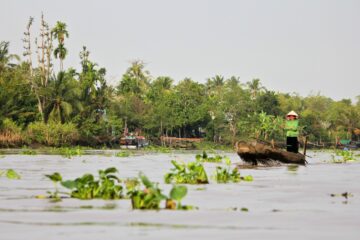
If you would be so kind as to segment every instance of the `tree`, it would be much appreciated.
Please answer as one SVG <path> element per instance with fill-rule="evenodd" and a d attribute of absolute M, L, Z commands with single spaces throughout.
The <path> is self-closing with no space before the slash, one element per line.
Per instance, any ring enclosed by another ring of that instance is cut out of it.
<path fill-rule="evenodd" d="M 27 65 L 23 63 L 12 67 L 5 66 L 0 73 L 0 126 L 2 118 L 10 118 L 15 121 L 16 121 L 18 125 L 27 125 L 30 121 L 34 121 L 36 118 L 36 101 L 35 97 L 31 91 L 28 84 L 27 79 Z"/>
<path fill-rule="evenodd" d="M 38 65 L 40 77 L 41 78 L 40 85 L 44 87 L 46 87 L 52 72 L 52 61 L 51 57 L 53 48 L 52 39 L 52 34 L 48 25 L 44 18 L 44 16 L 42 13 L 41 18 L 40 34 L 39 36 L 40 40 L 36 39 L 35 40 L 37 47 Z"/>
<path fill-rule="evenodd" d="M 168 135 L 168 131 L 171 130 L 173 125 L 171 124 L 172 118 L 172 101 L 171 99 L 174 93 L 173 90 L 173 84 L 174 80 L 169 77 L 157 77 L 150 85 L 149 90 L 147 94 L 148 110 L 144 127 L 149 130 L 153 132 L 153 134 L 159 136 L 164 135 Z"/>
<path fill-rule="evenodd" d="M 277 95 L 274 91 L 269 91 L 265 90 L 265 92 L 259 95 L 256 99 L 256 105 L 259 110 L 264 112 L 269 115 L 272 115 L 277 116 L 281 114 L 280 106 L 279 101 Z"/>
<path fill-rule="evenodd" d="M 64 43 L 65 37 L 69 38 L 69 34 L 66 28 L 66 24 L 62 22 L 58 21 L 55 26 L 52 30 L 51 32 L 53 37 L 54 37 L 58 39 L 58 45 L 56 49 L 55 47 L 54 54 L 55 58 L 59 58 L 60 60 L 60 71 L 63 71 L 63 61 L 65 58 L 67 54 L 67 50 L 64 45 Z"/>
<path fill-rule="evenodd" d="M 223 112 L 225 116 L 225 121 L 228 127 L 228 132 L 227 132 L 230 137 L 228 137 L 228 141 L 234 144 L 237 136 L 242 135 L 248 134 L 249 130 L 249 126 L 247 117 L 254 113 L 252 106 L 251 96 L 250 93 L 242 88 L 240 84 L 236 85 L 238 86 L 229 85 L 225 88 L 223 93 L 224 97 L 221 106 Z"/>
<path fill-rule="evenodd" d="M 73 112 L 74 108 L 81 110 L 82 106 L 80 102 L 80 94 L 81 94 L 78 82 L 66 73 L 60 71 L 57 76 L 50 79 L 49 86 L 48 90 L 49 90 L 48 98 L 49 100 L 44 112 L 45 114 L 45 122 L 51 120 L 59 122 L 64 123 L 68 120 Z"/>
<path fill-rule="evenodd" d="M 265 87 L 263 87 L 260 81 L 260 79 L 254 79 L 250 82 L 247 82 L 248 89 L 250 90 L 252 99 L 256 99 L 256 98 L 261 91 L 265 90 Z"/>
<path fill-rule="evenodd" d="M 218 89 L 216 88 L 221 88 L 225 83 L 225 78 L 223 76 L 219 75 L 215 75 L 214 77 L 210 78 L 207 79 L 206 85 L 209 90 Z"/>
<path fill-rule="evenodd" d="M 24 51 L 23 56 L 28 57 L 27 64 L 28 62 L 30 77 L 30 82 L 32 85 L 32 77 L 33 73 L 32 59 L 32 55 L 31 38 L 31 34 L 30 30 L 33 23 L 34 19 L 33 17 L 30 17 L 28 23 L 26 27 L 26 31 L 24 33 L 24 38 L 22 39 L 24 44 Z"/>
<path fill-rule="evenodd" d="M 198 83 L 188 78 L 186 78 L 178 83 L 178 84 L 174 89 L 174 95 L 173 97 L 172 108 L 174 112 L 174 126 L 178 127 L 178 133 L 180 137 L 186 137 L 197 131 L 201 127 L 205 127 L 204 121 L 207 114 L 207 110 L 205 102 L 205 90 L 204 85 Z"/>
<path fill-rule="evenodd" d="M 9 42 L 1 41 L 0 44 L 0 73 L 7 67 L 14 67 L 15 65 L 16 64 L 11 64 L 11 60 L 15 59 L 19 61 L 20 61 L 20 57 L 14 54 L 9 54 L 9 48 L 8 50 L 9 44 Z"/>
<path fill-rule="evenodd" d="M 142 98 L 144 98 L 147 91 L 149 87 L 151 78 L 150 75 L 149 71 L 145 70 L 145 65 L 143 61 L 137 60 L 132 62 L 130 67 L 127 70 L 125 74 L 124 74 L 120 83 L 117 87 L 117 89 L 120 94 L 129 93 L 133 94 L 137 94 Z"/>

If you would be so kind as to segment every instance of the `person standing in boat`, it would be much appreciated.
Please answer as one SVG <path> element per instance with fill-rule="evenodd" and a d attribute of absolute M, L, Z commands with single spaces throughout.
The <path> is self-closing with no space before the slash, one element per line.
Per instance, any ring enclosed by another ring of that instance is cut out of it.
<path fill-rule="evenodd" d="M 298 137 L 299 135 L 299 127 L 298 114 L 294 111 L 290 111 L 286 116 L 285 130 L 286 132 L 286 139 L 287 151 L 290 152 L 298 153 L 299 147 Z"/>

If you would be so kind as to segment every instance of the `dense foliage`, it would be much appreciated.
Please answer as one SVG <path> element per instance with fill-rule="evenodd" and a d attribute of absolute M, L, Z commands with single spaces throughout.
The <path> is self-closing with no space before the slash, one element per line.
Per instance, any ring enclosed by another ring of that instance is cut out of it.
<path fill-rule="evenodd" d="M 84 46 L 80 53 L 81 71 L 64 67 L 68 51 L 65 47 L 65 38 L 69 37 L 66 24 L 59 21 L 52 29 L 41 16 L 40 35 L 37 39 L 37 44 L 33 43 L 31 31 L 34 19 L 30 18 L 24 37 L 24 59 L 9 53 L 9 42 L 0 41 L 0 146 L 18 146 L 36 143 L 53 146 L 59 146 L 77 144 L 98 146 L 106 144 L 110 145 L 116 142 L 126 126 L 130 132 L 138 132 L 154 140 L 161 136 L 192 137 L 204 137 L 209 141 L 222 144 L 231 144 L 240 138 L 254 138 L 282 140 L 285 136 L 282 129 L 284 115 L 292 109 L 299 113 L 302 126 L 306 126 L 306 132 L 310 134 L 311 141 L 333 142 L 340 138 L 360 140 L 360 98 L 355 105 L 348 99 L 337 101 L 319 94 L 302 97 L 296 94 L 282 93 L 267 90 L 258 78 L 244 84 L 235 76 L 227 78 L 219 75 L 207 79 L 206 83 L 200 83 L 189 78 L 176 82 L 169 76 L 152 77 L 142 61 L 133 61 L 116 86 L 109 86 L 105 80 L 106 70 L 100 67 L 91 59 L 89 50 Z M 53 67 L 53 56 L 58 59 L 61 71 L 55 74 Z M 32 55 L 37 52 L 37 64 L 32 59 Z"/>

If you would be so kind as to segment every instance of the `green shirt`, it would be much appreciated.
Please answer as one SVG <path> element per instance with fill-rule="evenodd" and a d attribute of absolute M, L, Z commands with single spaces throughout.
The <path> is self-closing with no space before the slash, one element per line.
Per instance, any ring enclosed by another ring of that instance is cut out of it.
<path fill-rule="evenodd" d="M 286 132 L 286 136 L 289 137 L 298 137 L 299 133 L 298 129 L 299 127 L 298 120 L 286 120 L 285 128 Z"/>

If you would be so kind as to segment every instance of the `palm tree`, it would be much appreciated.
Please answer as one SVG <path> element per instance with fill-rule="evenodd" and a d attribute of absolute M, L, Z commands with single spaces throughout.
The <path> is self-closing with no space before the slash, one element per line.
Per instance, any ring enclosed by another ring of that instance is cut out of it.
<path fill-rule="evenodd" d="M 8 51 L 9 46 L 9 42 L 3 41 L 1 41 L 0 44 L 0 73 L 4 67 L 10 67 L 14 64 L 9 64 L 9 63 L 12 59 L 16 59 L 19 60 L 19 58 L 18 56 L 13 54 L 9 54 L 9 49 Z"/>
<path fill-rule="evenodd" d="M 67 54 L 67 50 L 64 46 L 64 44 L 60 43 L 57 48 L 54 49 L 54 54 L 55 58 L 59 58 L 60 60 L 60 71 L 63 71 L 63 58 L 64 60 Z"/>
<path fill-rule="evenodd" d="M 253 79 L 251 82 L 247 82 L 247 85 L 251 93 L 252 98 L 255 99 L 257 97 L 258 93 L 262 91 L 263 90 L 265 90 L 265 87 L 263 87 L 260 81 L 260 79 Z"/>
<path fill-rule="evenodd" d="M 169 77 L 165 76 L 161 76 L 159 77 L 151 84 L 160 90 L 167 90 L 171 89 L 171 88 L 173 84 L 174 80 Z"/>
<path fill-rule="evenodd" d="M 145 70 L 145 64 L 143 61 L 139 60 L 136 60 L 132 62 L 130 67 L 128 68 L 127 73 L 131 78 L 135 80 L 137 86 L 139 86 L 143 91 L 149 84 L 150 79 L 150 75 L 149 71 Z"/>
<path fill-rule="evenodd" d="M 131 62 L 131 66 L 127 69 L 126 73 L 124 74 L 120 83 L 117 87 L 119 93 L 124 93 L 137 94 L 143 97 L 145 96 L 143 96 L 148 89 L 150 84 L 151 77 L 149 71 L 145 70 L 145 66 L 144 62 L 139 60 L 134 60 L 136 61 Z"/>
<path fill-rule="evenodd" d="M 54 37 L 58 39 L 59 43 L 63 43 L 66 36 L 68 39 L 69 35 L 69 34 L 67 30 L 66 29 L 66 24 L 62 22 L 58 21 L 56 24 L 56 25 L 52 30 L 51 32 Z"/>
<path fill-rule="evenodd" d="M 62 22 L 58 21 L 56 24 L 56 25 L 51 31 L 52 36 L 58 39 L 58 43 L 59 43 L 58 47 L 54 50 L 54 54 L 55 58 L 59 58 L 60 60 L 60 71 L 63 71 L 63 61 L 67 54 L 67 50 L 64 46 L 64 41 L 65 37 L 69 38 L 69 34 L 67 30 L 66 29 L 66 24 Z"/>
<path fill-rule="evenodd" d="M 215 75 L 215 77 L 209 78 L 207 79 L 207 83 L 206 83 L 209 89 L 211 89 L 221 87 L 224 85 L 225 81 L 224 77 L 220 75 Z"/>
<path fill-rule="evenodd" d="M 241 86 L 240 79 L 240 77 L 232 76 L 230 78 L 226 80 L 226 83 L 227 87 L 231 88 L 235 88 L 236 87 Z"/>
<path fill-rule="evenodd" d="M 44 112 L 45 118 L 45 122 L 48 122 L 50 119 L 58 122 L 65 123 L 70 116 L 74 109 L 76 108 L 81 111 L 82 107 L 80 99 L 81 92 L 77 81 L 68 74 L 61 71 L 57 76 L 52 78 L 49 83 L 48 90 L 49 88 L 48 94 L 49 93 L 47 105 Z"/>

